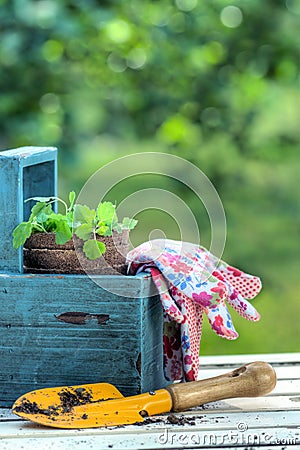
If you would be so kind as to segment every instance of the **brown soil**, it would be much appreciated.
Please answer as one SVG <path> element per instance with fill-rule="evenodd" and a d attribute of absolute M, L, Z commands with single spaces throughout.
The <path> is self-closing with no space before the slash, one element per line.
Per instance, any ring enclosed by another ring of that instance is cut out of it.
<path fill-rule="evenodd" d="M 113 398 L 104 398 L 98 399 L 94 401 L 92 393 L 88 390 L 82 387 L 76 388 L 68 387 L 70 388 L 63 388 L 58 394 L 60 401 L 56 406 L 52 405 L 44 409 L 40 408 L 36 402 L 32 402 L 25 397 L 22 401 L 21 404 L 14 408 L 15 413 L 21 413 L 31 415 L 45 415 L 51 419 L 51 420 L 56 421 L 58 416 L 62 416 L 64 414 L 73 413 L 73 408 L 77 406 L 110 400 Z M 87 419 L 89 415 L 83 414 L 82 418 Z"/>
<path fill-rule="evenodd" d="M 40 414 L 45 415 L 49 417 L 58 415 L 57 408 L 53 406 L 51 406 L 47 409 L 43 409 L 39 408 L 36 402 L 32 402 L 24 398 L 19 406 L 15 407 L 14 410 L 17 413 L 23 413 L 32 415 L 33 414 Z"/>
<path fill-rule="evenodd" d="M 72 393 L 70 390 L 66 389 L 62 390 L 59 394 L 60 400 L 61 400 L 61 404 L 60 406 L 62 410 L 62 412 L 71 412 L 74 406 L 82 405 L 87 403 L 91 403 L 92 399 L 93 398 L 91 393 L 89 392 L 84 388 L 78 388 L 73 391 Z"/>
<path fill-rule="evenodd" d="M 126 274 L 126 255 L 128 250 L 129 232 L 125 229 L 121 234 L 115 233 L 110 237 L 97 236 L 98 240 L 103 242 L 106 246 L 106 252 L 102 257 L 92 261 L 87 259 L 82 249 L 84 242 L 75 236 L 64 245 L 57 245 L 55 242 L 55 233 L 35 233 L 25 242 L 24 249 L 24 271 L 32 273 L 52 273 L 81 274 L 85 273 L 96 274 Z"/>

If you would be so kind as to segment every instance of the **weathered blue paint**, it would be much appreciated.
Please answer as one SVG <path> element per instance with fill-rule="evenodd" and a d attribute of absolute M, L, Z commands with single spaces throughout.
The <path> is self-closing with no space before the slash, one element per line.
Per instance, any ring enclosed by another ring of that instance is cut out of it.
<path fill-rule="evenodd" d="M 22 221 L 28 219 L 32 203 L 24 204 L 24 200 L 29 197 L 38 196 L 48 196 L 57 195 L 57 149 L 53 148 L 35 147 L 22 147 L 22 148 L 4 151 L 0 152 L 0 231 L 1 235 L 0 244 L 0 271 L 23 272 L 23 254 L 22 249 L 14 250 L 12 246 L 12 232 L 15 226 Z"/>
<path fill-rule="evenodd" d="M 167 384 L 163 371 L 163 318 L 161 304 L 149 275 L 127 276 L 93 275 L 93 279 L 101 278 L 101 283 L 96 283 L 86 275 L 45 275 L 23 274 L 22 251 L 13 250 L 11 232 L 18 223 L 29 216 L 31 205 L 24 206 L 24 199 L 29 197 L 57 195 L 57 150 L 52 148 L 25 147 L 0 153 L 0 359 L 0 406 L 10 406 L 18 396 L 37 388 L 98 382 L 109 382 L 115 384 L 125 396 L 163 387 Z"/>
<path fill-rule="evenodd" d="M 157 296 L 151 298 L 152 280 L 148 275 L 140 275 L 135 277 L 99 275 L 102 285 L 112 285 L 119 290 L 113 294 L 102 288 L 85 275 L 62 275 L 0 274 L 0 347 L 1 353 L 0 376 L 0 405 L 9 407 L 17 397 L 28 391 L 42 387 L 99 382 L 109 382 L 115 384 L 126 396 L 166 386 L 166 382 L 163 372 L 162 328 L 163 324 L 161 304 Z"/>

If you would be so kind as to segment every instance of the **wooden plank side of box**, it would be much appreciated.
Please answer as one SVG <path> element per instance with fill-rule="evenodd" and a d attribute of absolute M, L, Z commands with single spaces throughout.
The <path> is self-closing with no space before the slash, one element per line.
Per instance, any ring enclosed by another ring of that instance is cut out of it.
<path fill-rule="evenodd" d="M 100 382 L 114 383 L 124 395 L 132 395 L 146 390 L 159 388 L 165 386 L 162 364 L 162 334 L 163 322 L 161 305 L 158 297 L 150 296 L 151 288 L 151 279 L 147 276 L 132 277 L 118 276 L 99 276 L 101 287 L 85 275 L 44 275 L 0 274 L 0 342 L 1 356 L 0 379 L 0 405 L 9 407 L 19 395 L 34 389 L 43 387 Z M 109 286 L 114 286 L 113 293 L 108 290 Z"/>
<path fill-rule="evenodd" d="M 14 249 L 12 243 L 12 234 L 13 230 L 18 224 L 24 220 L 28 220 L 34 201 L 24 202 L 27 199 L 36 196 L 57 196 L 57 149 L 50 147 L 23 147 L 19 148 L 0 152 L 0 222 L 0 272 L 23 272 L 23 252 L 22 248 Z"/>

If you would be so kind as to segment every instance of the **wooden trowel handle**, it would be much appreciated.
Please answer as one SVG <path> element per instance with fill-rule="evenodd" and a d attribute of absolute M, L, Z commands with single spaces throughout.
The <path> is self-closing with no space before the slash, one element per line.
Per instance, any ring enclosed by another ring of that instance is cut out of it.
<path fill-rule="evenodd" d="M 265 362 L 255 362 L 245 365 L 226 374 L 200 381 L 174 384 L 167 387 L 172 399 L 172 411 L 180 411 L 210 402 L 229 398 L 244 397 L 255 397 L 264 395 L 273 390 L 276 384 L 276 374 L 272 366 Z"/>

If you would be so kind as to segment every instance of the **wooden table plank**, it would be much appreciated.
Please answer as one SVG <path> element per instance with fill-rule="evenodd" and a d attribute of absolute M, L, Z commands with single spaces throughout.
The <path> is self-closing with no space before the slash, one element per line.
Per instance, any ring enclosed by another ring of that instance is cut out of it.
<path fill-rule="evenodd" d="M 298 437 L 300 432 L 299 428 L 299 410 L 290 412 L 284 415 L 281 411 L 273 411 L 271 415 L 269 411 L 228 411 L 230 412 L 216 411 L 213 413 L 204 413 L 200 410 L 189 410 L 176 416 L 186 418 L 185 424 L 177 425 L 172 424 L 167 420 L 168 414 L 160 415 L 155 417 L 162 421 L 148 424 L 132 425 L 113 427 L 106 427 L 90 429 L 62 429 L 46 427 L 21 420 L 17 422 L 9 422 L 1 428 L 1 438 L 8 438 L 24 436 L 29 437 L 51 437 L 63 435 L 70 436 L 106 435 L 126 435 L 136 431 L 148 433 L 164 431 L 165 429 L 181 431 L 187 430 L 202 431 L 206 431 L 229 430 L 243 432 L 250 430 L 264 430 L 264 428 L 289 427 L 297 427 Z M 196 424 L 191 424 L 192 420 Z M 242 428 L 238 425 L 243 424 Z"/>
<path fill-rule="evenodd" d="M 239 409 L 246 411 L 261 411 L 266 410 L 271 411 L 275 410 L 279 411 L 292 410 L 296 410 L 300 411 L 300 396 L 268 396 L 270 397 L 254 398 L 245 398 L 231 399 L 227 401 L 224 401 L 223 407 L 225 411 L 227 405 L 232 408 Z"/>
<path fill-rule="evenodd" d="M 274 364 L 273 366 L 276 372 L 277 378 L 278 380 L 283 379 L 287 380 L 288 379 L 300 379 L 300 366 L 277 366 Z M 216 367 L 214 368 L 200 368 L 199 373 L 199 380 L 206 378 L 213 377 L 224 374 L 231 370 L 228 366 L 227 368 L 221 367 Z M 233 366 L 236 367 L 236 365 Z"/>
<path fill-rule="evenodd" d="M 200 369 L 204 366 L 216 367 L 223 366 L 229 367 L 233 365 L 235 366 L 238 364 L 244 364 L 253 361 L 264 361 L 272 364 L 279 365 L 283 364 L 296 365 L 300 365 L 300 352 L 295 352 L 293 353 L 281 353 L 265 354 L 229 355 L 207 356 L 200 356 Z"/>
<path fill-rule="evenodd" d="M 218 375 L 244 363 L 256 360 L 267 360 L 273 363 L 279 379 L 275 390 L 266 397 L 254 398 L 231 399 L 205 405 L 176 415 L 181 424 L 171 424 L 165 415 L 156 417 L 162 422 L 119 427 L 78 430 L 63 430 L 44 427 L 20 420 L 13 415 L 10 410 L 0 409 L 0 450 L 9 450 L 22 448 L 26 450 L 38 449 L 73 450 L 77 448 L 81 450 L 93 449 L 97 450 L 113 448 L 132 449 L 143 448 L 147 449 L 196 448 L 213 448 L 217 446 L 224 450 L 235 447 L 244 448 L 266 448 L 275 450 L 300 447 L 300 363 L 295 364 L 298 360 L 298 354 L 267 355 L 236 355 L 234 362 L 231 356 L 224 362 L 224 357 L 207 357 L 200 370 L 201 377 Z M 181 418 L 185 419 L 183 426 Z"/>
<path fill-rule="evenodd" d="M 2 433 L 1 450 L 7 450 L 19 448 L 21 443 L 24 448 L 34 448 L 34 443 L 37 448 L 42 449 L 54 448 L 59 449 L 68 449 L 77 444 L 77 448 L 83 449 L 88 448 L 102 449 L 107 448 L 122 448 L 126 449 L 143 448 L 148 449 L 153 448 L 177 448 L 184 445 L 184 447 L 204 445 L 227 447 L 230 443 L 232 446 L 257 444 L 264 445 L 294 445 L 300 443 L 299 428 L 299 413 L 294 411 L 289 414 L 260 412 L 244 413 L 234 412 L 226 414 L 203 415 L 195 420 L 195 425 L 175 426 L 157 423 L 140 427 L 134 426 L 129 426 L 121 428 L 104 428 L 92 430 L 59 430 L 46 428 L 27 423 L 19 424 L 17 429 L 12 421 L 6 428 L 6 432 Z"/>
<path fill-rule="evenodd" d="M 300 379 L 297 379 L 281 380 L 282 379 L 278 380 L 275 388 L 272 392 L 268 394 L 268 396 L 287 395 L 300 395 Z"/>

